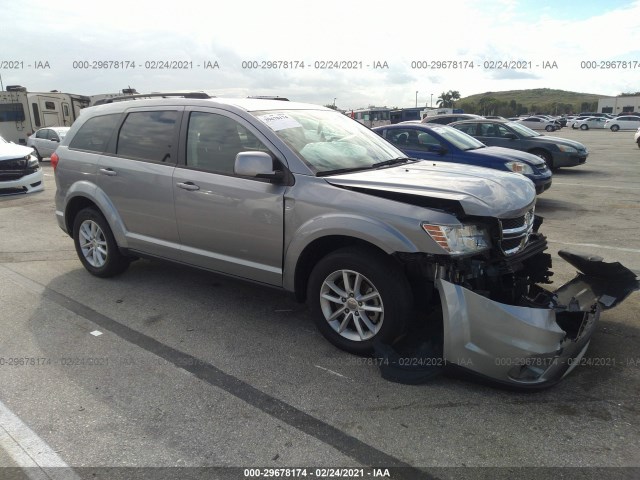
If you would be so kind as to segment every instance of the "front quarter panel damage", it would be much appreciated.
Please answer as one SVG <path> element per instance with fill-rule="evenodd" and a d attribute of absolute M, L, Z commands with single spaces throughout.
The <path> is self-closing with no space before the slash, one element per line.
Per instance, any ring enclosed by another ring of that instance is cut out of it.
<path fill-rule="evenodd" d="M 602 310 L 614 307 L 640 286 L 635 274 L 618 263 L 604 263 L 600 257 L 589 257 L 561 250 L 560 256 L 580 270 L 576 277 L 552 293 L 537 286 L 527 298 L 522 299 L 523 306 L 510 305 L 494 301 L 459 285 L 440 279 L 436 280 L 443 311 L 443 357 L 447 364 L 457 365 L 480 375 L 504 384 L 526 386 L 551 385 L 569 373 L 586 350 Z"/>

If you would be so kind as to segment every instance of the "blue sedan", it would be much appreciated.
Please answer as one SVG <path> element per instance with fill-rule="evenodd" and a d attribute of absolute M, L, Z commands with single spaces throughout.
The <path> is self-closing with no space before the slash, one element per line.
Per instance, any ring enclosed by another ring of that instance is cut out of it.
<path fill-rule="evenodd" d="M 535 185 L 537 194 L 541 194 L 551 186 L 552 180 L 552 174 L 544 160 L 532 154 L 502 147 L 489 147 L 472 137 L 454 128 L 443 125 L 434 125 L 415 123 L 401 123 L 373 128 L 372 130 L 394 145 L 409 157 L 413 158 L 430 160 L 447 161 L 491 168 L 519 173 L 532 180 Z"/>

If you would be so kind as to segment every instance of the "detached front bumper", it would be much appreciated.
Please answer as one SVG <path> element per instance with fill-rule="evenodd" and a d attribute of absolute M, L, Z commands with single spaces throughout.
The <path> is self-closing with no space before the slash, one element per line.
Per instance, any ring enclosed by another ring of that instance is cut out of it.
<path fill-rule="evenodd" d="M 443 312 L 443 345 L 442 358 L 446 364 L 453 364 L 500 383 L 516 386 L 542 386 L 554 384 L 574 368 L 586 351 L 602 310 L 614 307 L 640 286 L 635 274 L 618 263 L 606 263 L 599 257 L 589 257 L 562 251 L 559 255 L 577 268 L 580 274 L 552 293 L 540 288 L 534 292 L 535 298 L 526 300 L 527 306 L 514 306 L 493 301 L 459 285 L 439 279 L 435 283 L 440 293 Z"/>
<path fill-rule="evenodd" d="M 437 276 L 435 280 L 442 309 L 442 330 L 435 321 L 427 322 L 418 330 L 391 345 L 379 343 L 375 345 L 382 376 L 391 381 L 408 384 L 426 383 L 445 370 L 464 370 L 491 382 L 517 388 L 530 389 L 544 388 L 555 384 L 577 366 L 587 349 L 602 311 L 616 306 L 634 291 L 640 289 L 640 283 L 633 272 L 618 263 L 605 263 L 600 257 L 580 255 L 560 250 L 559 255 L 579 270 L 576 277 L 553 292 L 547 290 L 534 283 L 510 304 L 499 302 Z M 535 264 L 541 262 L 545 258 L 535 258 Z M 530 274 L 541 275 L 535 269 Z M 521 261 L 532 261 L 530 256 Z M 491 292 L 482 289 L 486 296 Z"/>

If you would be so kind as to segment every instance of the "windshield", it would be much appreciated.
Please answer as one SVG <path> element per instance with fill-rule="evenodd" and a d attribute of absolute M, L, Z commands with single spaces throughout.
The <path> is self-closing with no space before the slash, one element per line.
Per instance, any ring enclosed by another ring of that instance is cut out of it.
<path fill-rule="evenodd" d="M 542 135 L 527 127 L 519 123 L 514 122 L 510 122 L 506 124 L 514 130 L 524 137 L 535 137 L 540 136 Z"/>
<path fill-rule="evenodd" d="M 447 126 L 439 126 L 432 129 L 434 131 L 457 148 L 464 151 L 487 147 L 483 143 L 469 135 L 455 128 Z"/>
<path fill-rule="evenodd" d="M 272 129 L 278 137 L 286 143 L 296 154 L 319 174 L 333 171 L 369 168 L 382 162 L 405 157 L 405 155 L 376 134 L 359 123 L 339 112 L 323 110 L 275 110 L 269 111 L 252 112 L 252 114 Z"/>

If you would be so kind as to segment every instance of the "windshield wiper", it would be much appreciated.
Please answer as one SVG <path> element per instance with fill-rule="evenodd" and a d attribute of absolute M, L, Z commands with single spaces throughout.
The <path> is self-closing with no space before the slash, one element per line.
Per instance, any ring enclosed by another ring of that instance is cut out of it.
<path fill-rule="evenodd" d="M 398 157 L 398 158 L 387 160 L 370 165 L 364 166 L 345 168 L 338 169 L 318 172 L 315 176 L 323 176 L 366 170 L 378 168 L 397 164 L 401 163 L 405 163 L 409 161 L 418 161 L 412 158 L 404 157 Z"/>
<path fill-rule="evenodd" d="M 369 168 L 379 168 L 381 167 L 393 165 L 401 163 L 407 163 L 405 162 L 410 161 L 414 160 L 408 157 L 400 157 L 392 159 L 372 164 Z"/>
<path fill-rule="evenodd" d="M 362 166 L 358 167 L 355 167 L 345 168 L 330 170 L 322 171 L 317 173 L 316 176 L 324 176 L 336 174 L 346 173 L 364 170 L 367 170 L 371 168 L 371 166 Z"/>

